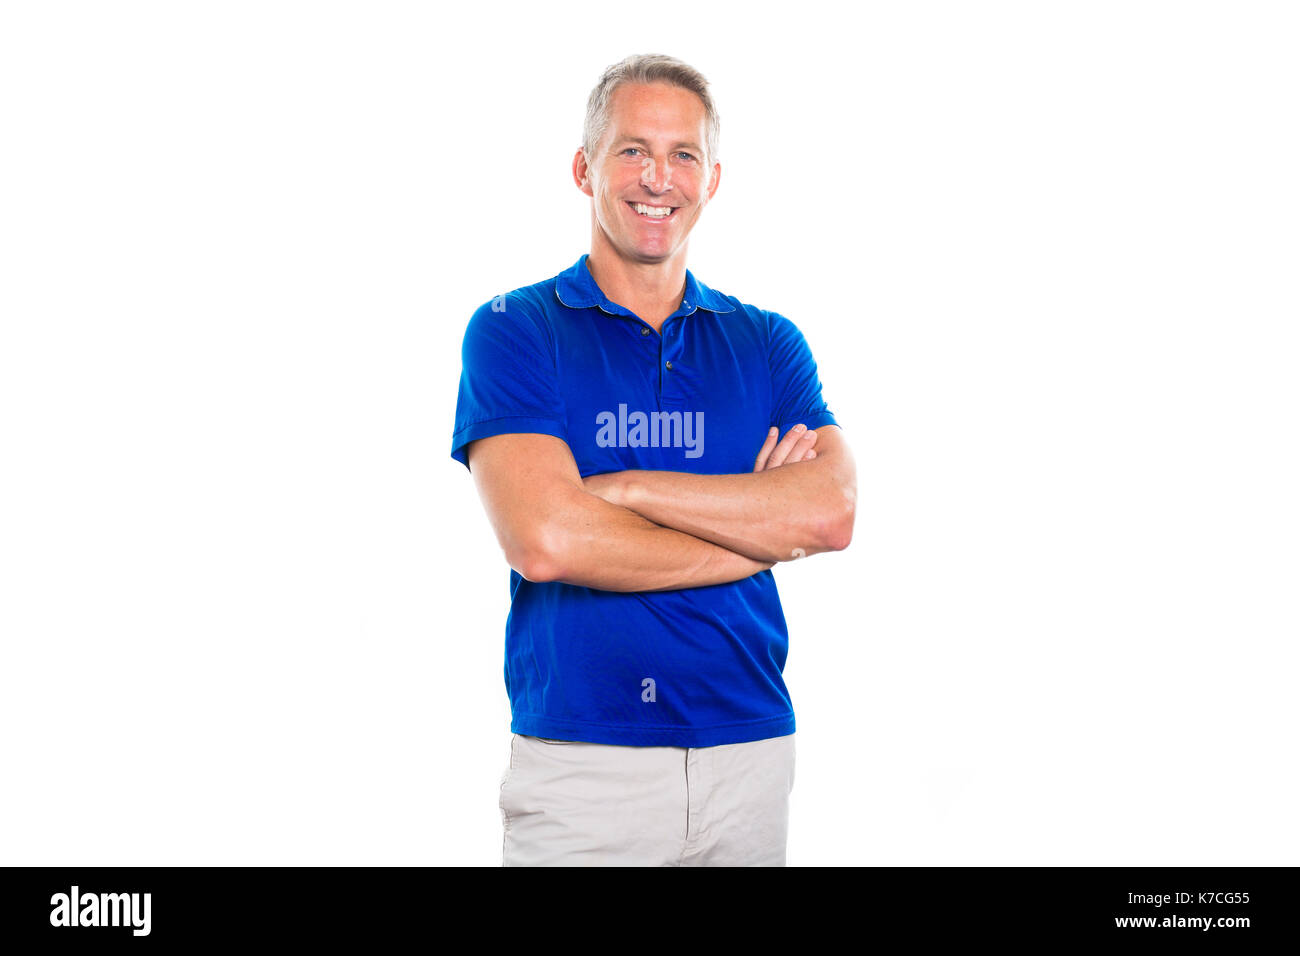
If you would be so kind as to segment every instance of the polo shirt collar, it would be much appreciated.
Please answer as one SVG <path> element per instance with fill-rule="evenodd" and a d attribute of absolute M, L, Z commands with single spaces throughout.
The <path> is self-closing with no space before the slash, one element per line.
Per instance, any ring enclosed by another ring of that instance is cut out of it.
<path fill-rule="evenodd" d="M 606 297 L 597 284 L 587 265 L 588 254 L 583 254 L 574 265 L 557 276 L 556 285 L 556 296 L 562 304 L 570 308 L 583 308 L 598 307 L 609 314 L 632 315 L 627 309 L 614 303 Z M 717 313 L 734 312 L 734 306 L 724 297 L 697 280 L 688 268 L 686 274 L 686 285 L 682 303 L 676 315 L 688 315 L 701 308 Z"/>

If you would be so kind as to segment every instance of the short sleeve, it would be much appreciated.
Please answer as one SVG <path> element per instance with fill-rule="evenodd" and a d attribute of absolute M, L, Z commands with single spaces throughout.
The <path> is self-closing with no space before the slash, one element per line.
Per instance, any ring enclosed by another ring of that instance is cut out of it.
<path fill-rule="evenodd" d="M 811 430 L 830 424 L 838 424 L 822 397 L 822 389 L 813 355 L 803 335 L 793 322 L 779 313 L 770 314 L 769 362 L 771 374 L 773 408 L 771 424 L 778 426 L 780 434 L 784 435 L 795 424 L 803 423 Z"/>
<path fill-rule="evenodd" d="M 455 417 L 451 457 L 468 467 L 466 445 L 478 439 L 506 433 L 542 433 L 566 439 L 564 403 L 559 391 L 556 362 L 548 331 L 536 314 L 536 309 L 519 297 L 509 295 L 484 304 L 475 311 L 468 324 L 462 344 L 462 367 Z"/>

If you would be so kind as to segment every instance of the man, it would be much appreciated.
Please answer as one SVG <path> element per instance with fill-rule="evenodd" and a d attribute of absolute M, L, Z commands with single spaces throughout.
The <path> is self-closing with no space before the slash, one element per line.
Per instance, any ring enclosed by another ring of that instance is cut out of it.
<path fill-rule="evenodd" d="M 505 865 L 785 865 L 788 807 L 794 769 L 794 713 L 781 675 L 789 642 L 772 572 L 773 564 L 848 546 L 854 520 L 855 474 L 852 457 L 824 401 L 811 351 L 792 321 L 707 288 L 686 269 L 687 238 L 719 185 L 718 118 L 704 77 L 670 56 L 633 56 L 608 69 L 590 97 L 583 143 L 573 161 L 574 182 L 592 201 L 592 249 L 565 272 L 482 305 L 466 331 L 452 457 L 469 467 L 512 573 L 505 674 L 512 707 L 512 751 L 502 787 Z"/>

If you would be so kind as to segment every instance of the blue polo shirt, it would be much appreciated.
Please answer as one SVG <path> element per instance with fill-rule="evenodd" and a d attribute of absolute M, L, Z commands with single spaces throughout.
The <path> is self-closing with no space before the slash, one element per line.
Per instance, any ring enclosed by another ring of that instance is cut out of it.
<path fill-rule="evenodd" d="M 789 319 L 712 290 L 687 271 L 682 303 L 657 332 L 633 313 L 608 299 L 596 284 L 584 256 L 560 275 L 497 297 L 475 310 L 465 333 L 451 456 L 467 466 L 466 444 L 502 433 L 542 433 L 565 440 L 582 476 L 636 468 L 714 474 L 749 473 L 772 424 L 784 433 L 800 421 L 812 429 L 836 422 L 824 401 L 815 363 L 803 335 Z M 611 592 L 557 582 L 532 583 L 510 570 L 511 608 L 505 630 L 505 675 L 514 733 L 605 744 L 704 747 L 789 735 L 795 731 L 794 712 L 782 677 L 789 635 L 771 570 L 726 584 L 657 592 Z"/>

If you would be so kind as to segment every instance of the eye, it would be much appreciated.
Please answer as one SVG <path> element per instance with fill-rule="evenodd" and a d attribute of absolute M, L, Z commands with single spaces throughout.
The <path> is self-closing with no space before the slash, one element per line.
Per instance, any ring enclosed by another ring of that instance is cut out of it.
<path fill-rule="evenodd" d="M 639 149 L 635 147 L 629 147 L 622 150 L 620 154 L 626 154 L 630 152 L 639 152 Z"/>
<path fill-rule="evenodd" d="M 677 155 L 680 157 L 684 157 L 686 160 L 693 161 L 695 160 L 695 157 L 691 154 L 687 152 L 679 152 Z"/>

